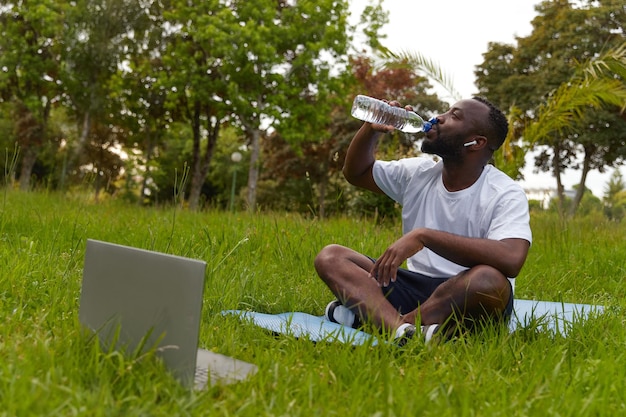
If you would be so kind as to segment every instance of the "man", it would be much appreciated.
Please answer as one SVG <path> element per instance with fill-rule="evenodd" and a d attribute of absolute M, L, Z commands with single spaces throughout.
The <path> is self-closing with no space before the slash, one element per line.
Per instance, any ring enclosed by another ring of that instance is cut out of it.
<path fill-rule="evenodd" d="M 379 193 L 384 193 L 402 205 L 403 236 L 390 246 L 375 260 L 348 248 L 338 245 L 325 246 L 315 259 L 315 267 L 319 275 L 338 299 L 327 306 L 326 315 L 329 320 L 356 327 L 362 322 L 369 321 L 383 331 L 393 332 L 399 343 L 403 343 L 419 329 L 427 341 L 435 332 L 455 330 L 460 326 L 471 326 L 480 320 L 508 320 L 512 312 L 514 280 L 525 262 L 532 238 L 529 223 L 528 201 L 520 186 L 488 162 L 507 137 L 508 123 L 503 113 L 482 97 L 475 97 L 458 102 L 445 113 L 434 119 L 435 123 L 423 140 L 421 151 L 441 157 L 440 162 L 424 157 L 403 159 L 398 161 L 377 161 L 374 155 L 377 142 L 382 133 L 394 130 L 392 126 L 364 123 L 349 145 L 343 171 L 345 177 L 351 184 Z M 406 259 L 408 270 L 399 268 Z"/>

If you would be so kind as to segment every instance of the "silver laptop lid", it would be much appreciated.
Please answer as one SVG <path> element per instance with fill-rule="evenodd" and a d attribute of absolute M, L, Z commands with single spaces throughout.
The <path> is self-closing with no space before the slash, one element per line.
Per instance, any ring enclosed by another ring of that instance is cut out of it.
<path fill-rule="evenodd" d="M 119 331 L 116 347 L 133 352 L 144 342 L 143 351 L 152 347 L 158 342 L 160 354 L 166 365 L 183 384 L 189 386 L 193 384 L 199 335 L 206 263 L 202 261 L 88 239 L 86 247 L 79 315 L 80 323 L 98 333 L 105 346 L 110 346 Z"/>

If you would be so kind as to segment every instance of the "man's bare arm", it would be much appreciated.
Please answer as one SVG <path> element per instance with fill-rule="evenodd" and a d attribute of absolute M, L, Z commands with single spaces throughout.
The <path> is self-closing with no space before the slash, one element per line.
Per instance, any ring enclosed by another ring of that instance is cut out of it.
<path fill-rule="evenodd" d="M 460 265 L 471 267 L 478 265 L 488 265 L 494 267 L 508 277 L 515 277 L 519 274 L 527 256 L 530 244 L 526 239 L 514 238 L 498 240 L 465 237 L 445 232 L 429 229 L 417 229 L 417 238 L 423 242 L 424 246 L 441 256 Z"/>
<path fill-rule="evenodd" d="M 489 265 L 499 270 L 504 275 L 508 277 L 514 277 L 518 275 L 526 259 L 530 244 L 525 239 L 509 239 L 497 240 L 465 237 L 445 232 L 424 228 L 419 228 L 408 233 L 389 246 L 377 260 L 370 275 L 378 280 L 379 284 L 385 286 L 391 281 L 395 279 L 397 268 L 408 258 L 426 247 L 441 256 L 453 262 L 470 268 L 479 265 Z"/>
<path fill-rule="evenodd" d="M 385 131 L 393 130 L 393 127 L 364 123 L 360 130 L 356 133 L 349 146 L 343 168 L 343 174 L 347 181 L 353 185 L 379 193 L 383 192 L 376 184 L 374 180 L 372 171 L 375 160 L 375 152 L 378 139 Z"/>

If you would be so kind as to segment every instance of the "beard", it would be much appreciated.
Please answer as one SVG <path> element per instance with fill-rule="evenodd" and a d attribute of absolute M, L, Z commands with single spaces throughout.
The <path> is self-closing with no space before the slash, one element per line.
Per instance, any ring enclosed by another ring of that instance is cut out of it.
<path fill-rule="evenodd" d="M 440 136 L 438 128 L 434 139 L 424 139 L 421 146 L 421 152 L 440 156 L 443 159 L 457 159 L 462 155 L 462 151 L 464 136 L 459 135 L 449 136 Z"/>

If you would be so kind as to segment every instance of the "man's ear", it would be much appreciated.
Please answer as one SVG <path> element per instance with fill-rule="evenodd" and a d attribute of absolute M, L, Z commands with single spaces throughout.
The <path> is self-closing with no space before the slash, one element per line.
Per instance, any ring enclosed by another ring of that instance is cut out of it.
<path fill-rule="evenodd" d="M 487 138 L 483 136 L 475 136 L 469 141 L 464 143 L 463 146 L 466 147 L 471 147 L 476 150 L 484 148 L 488 144 L 487 142 Z"/>
<path fill-rule="evenodd" d="M 474 145 L 474 149 L 481 149 L 489 146 L 488 139 L 484 136 L 478 135 L 473 138 L 477 143 Z"/>

